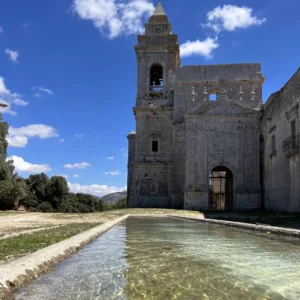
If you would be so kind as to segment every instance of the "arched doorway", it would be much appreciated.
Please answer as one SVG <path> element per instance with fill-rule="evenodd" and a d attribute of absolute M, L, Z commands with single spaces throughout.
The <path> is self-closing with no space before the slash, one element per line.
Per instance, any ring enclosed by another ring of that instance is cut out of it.
<path fill-rule="evenodd" d="M 223 166 L 219 166 L 214 168 L 211 172 L 210 177 L 210 201 L 209 206 L 211 210 L 225 211 L 229 211 L 233 210 L 233 175 L 230 169 Z"/>

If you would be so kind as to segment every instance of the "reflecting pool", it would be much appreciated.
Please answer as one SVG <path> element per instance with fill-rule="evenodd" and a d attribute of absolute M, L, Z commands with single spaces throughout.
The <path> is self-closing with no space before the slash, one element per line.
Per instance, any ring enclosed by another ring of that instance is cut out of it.
<path fill-rule="evenodd" d="M 211 224 L 176 219 L 154 218 L 130 218 L 121 224 L 113 228 L 77 253 L 61 263 L 50 273 L 40 277 L 34 282 L 17 291 L 15 295 L 16 299 L 42 300 L 47 299 L 63 300 L 70 299 L 183 299 L 260 299 L 300 299 L 300 239 Z"/>

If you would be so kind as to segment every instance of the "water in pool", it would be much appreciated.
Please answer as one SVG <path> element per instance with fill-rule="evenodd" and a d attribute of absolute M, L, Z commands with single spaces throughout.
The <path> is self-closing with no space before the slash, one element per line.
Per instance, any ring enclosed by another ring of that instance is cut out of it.
<path fill-rule="evenodd" d="M 300 299 L 300 239 L 228 227 L 176 219 L 154 218 L 130 218 L 104 234 L 77 253 L 58 265 L 52 272 L 41 277 L 31 284 L 17 291 L 15 295 L 16 299 L 44 300 L 89 299 L 211 299 L 215 300 L 222 299 Z"/>

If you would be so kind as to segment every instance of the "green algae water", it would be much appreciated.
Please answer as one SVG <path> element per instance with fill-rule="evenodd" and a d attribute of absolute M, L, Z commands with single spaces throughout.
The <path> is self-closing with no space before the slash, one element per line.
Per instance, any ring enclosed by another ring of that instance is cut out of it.
<path fill-rule="evenodd" d="M 39 278 L 33 283 L 17 291 L 15 295 L 15 299 L 28 299 L 32 300 L 53 299 L 57 300 L 74 299 L 180 299 L 254 299 L 300 299 L 300 240 L 296 238 L 286 237 L 265 233 L 216 225 L 176 219 L 154 218 L 130 218 L 121 224 L 113 228 L 77 253 L 58 265 L 52 272 Z"/>

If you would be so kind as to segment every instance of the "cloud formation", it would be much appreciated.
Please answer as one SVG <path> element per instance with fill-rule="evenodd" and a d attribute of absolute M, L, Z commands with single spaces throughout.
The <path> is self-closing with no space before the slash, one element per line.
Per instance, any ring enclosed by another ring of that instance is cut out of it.
<path fill-rule="evenodd" d="M 13 160 L 13 163 L 17 172 L 24 172 L 33 174 L 38 173 L 51 171 L 51 169 L 48 164 L 34 164 L 27 162 L 21 157 L 16 156 L 12 155 L 14 156 L 10 156 L 7 160 Z"/>
<path fill-rule="evenodd" d="M 112 176 L 116 176 L 121 175 L 121 172 L 119 171 L 109 171 L 111 172 L 107 172 L 103 173 L 107 176 L 110 175 Z"/>
<path fill-rule="evenodd" d="M 18 51 L 10 50 L 12 49 L 7 48 L 6 50 L 5 48 L 5 53 L 8 55 L 9 59 L 10 60 L 16 63 L 18 62 L 19 55 Z"/>
<path fill-rule="evenodd" d="M 114 157 L 112 156 L 110 157 L 106 157 L 106 160 L 114 160 Z"/>
<path fill-rule="evenodd" d="M 0 25 L 0 33 L 3 33 L 4 31 L 4 30 Z"/>
<path fill-rule="evenodd" d="M 81 162 L 83 163 L 68 164 L 64 165 L 64 168 L 71 169 L 86 169 L 86 168 L 91 166 L 92 165 L 86 162 Z"/>
<path fill-rule="evenodd" d="M 207 22 L 204 26 L 210 27 L 217 33 L 224 31 L 233 31 L 240 28 L 247 28 L 254 25 L 259 25 L 263 24 L 266 20 L 266 18 L 259 19 L 257 16 L 252 15 L 253 9 L 249 7 L 244 7 L 246 6 L 239 7 L 235 5 L 224 5 L 223 7 L 219 6 L 215 8 L 207 13 Z"/>
<path fill-rule="evenodd" d="M 185 57 L 193 55 L 198 55 L 202 56 L 206 58 L 210 58 L 212 54 L 213 50 L 214 50 L 219 47 L 219 45 L 216 38 L 215 39 L 211 38 L 207 38 L 206 40 L 202 41 L 198 40 L 194 41 L 188 41 L 180 46 L 180 53 L 182 57 Z"/>
<path fill-rule="evenodd" d="M 10 114 L 14 116 L 18 114 L 16 112 L 12 110 L 12 105 L 19 106 L 27 106 L 29 102 L 24 101 L 21 96 L 20 94 L 11 92 L 6 86 L 5 83 L 4 78 L 0 76 L 0 103 L 7 105 L 7 107 L 0 107 L 0 113 L 6 113 Z"/>
<path fill-rule="evenodd" d="M 37 90 L 40 91 L 34 94 L 35 97 L 40 97 L 43 95 L 40 93 L 38 93 L 41 92 L 45 94 L 52 95 L 54 94 L 53 91 L 47 88 L 41 87 L 37 87 L 33 86 L 32 88 L 33 90 Z"/>
<path fill-rule="evenodd" d="M 72 9 L 81 19 L 92 21 L 95 27 L 98 28 L 101 33 L 111 39 L 124 35 L 125 36 L 144 33 L 143 21 L 152 14 L 155 8 L 152 3 L 147 0 L 131 0 L 127 2 L 119 0 L 73 0 Z"/>
<path fill-rule="evenodd" d="M 231 32 L 237 29 L 242 28 L 247 28 L 254 25 L 259 25 L 263 24 L 266 20 L 266 18 L 259 19 L 258 17 L 253 15 L 253 9 L 245 6 L 240 7 L 235 5 L 224 5 L 223 7 L 219 6 L 215 8 L 207 13 L 207 22 L 204 24 L 202 24 L 203 28 L 209 28 L 213 30 L 215 37 L 208 37 L 204 40 L 188 41 L 180 46 L 181 57 L 188 57 L 193 55 L 197 55 L 202 56 L 206 58 L 211 58 L 214 50 L 220 46 L 218 42 L 218 36 L 220 32 L 225 31 Z"/>
<path fill-rule="evenodd" d="M 119 187 L 103 185 L 94 184 L 92 185 L 87 185 L 73 184 L 69 182 L 68 183 L 69 187 L 71 192 L 76 193 L 86 193 L 91 194 L 96 196 L 101 197 L 108 194 L 118 192 L 122 192 L 127 190 L 127 187 Z"/>
<path fill-rule="evenodd" d="M 38 137 L 38 138 L 42 139 L 46 139 L 50 138 L 57 137 L 59 136 L 56 129 L 50 126 L 45 125 L 41 124 L 31 124 L 26 126 L 18 128 L 10 127 L 8 131 L 7 141 L 8 141 L 10 147 L 17 147 L 21 148 L 26 146 L 28 142 L 28 138 Z"/>

